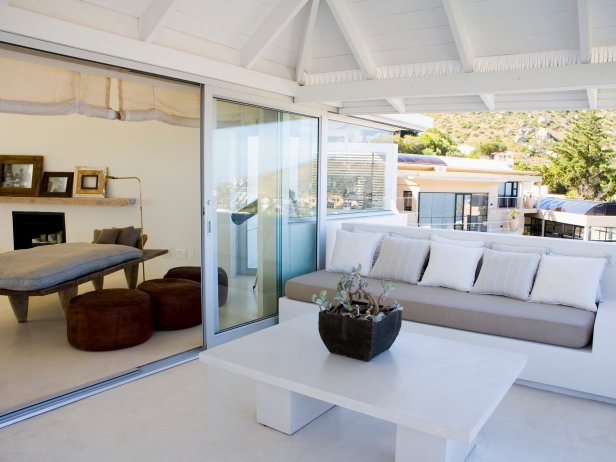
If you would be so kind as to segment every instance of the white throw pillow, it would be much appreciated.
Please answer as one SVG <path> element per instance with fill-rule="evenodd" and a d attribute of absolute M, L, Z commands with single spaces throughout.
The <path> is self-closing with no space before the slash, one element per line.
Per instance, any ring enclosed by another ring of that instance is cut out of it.
<path fill-rule="evenodd" d="M 478 263 L 484 252 L 483 248 L 457 246 L 431 242 L 429 263 L 422 279 L 419 285 L 446 287 L 467 292 L 472 288 Z"/>
<path fill-rule="evenodd" d="M 470 293 L 502 295 L 523 300 L 528 300 L 535 276 L 541 257 L 538 253 L 527 253 L 501 252 L 488 249 L 484 251 L 482 269 Z"/>
<path fill-rule="evenodd" d="M 372 264 L 372 268 L 376 262 L 379 255 L 382 243 L 382 239 L 386 235 L 382 233 L 374 233 L 369 231 L 365 231 L 357 228 L 358 227 L 353 227 L 355 228 L 352 228 L 351 232 L 355 233 L 366 234 L 371 234 L 379 236 L 379 238 L 373 257 Z"/>
<path fill-rule="evenodd" d="M 507 252 L 524 253 L 536 253 L 540 255 L 545 255 L 549 253 L 549 248 L 537 246 L 527 246 L 513 245 L 501 243 L 494 242 L 490 245 L 492 250 Z"/>
<path fill-rule="evenodd" d="M 381 239 L 381 235 L 373 233 L 356 233 L 338 229 L 336 235 L 331 261 L 327 268 L 328 271 L 348 273 L 355 267 L 361 264 L 361 275 L 367 276 L 372 268 L 373 256 L 378 245 Z"/>
<path fill-rule="evenodd" d="M 607 258 L 579 257 L 573 257 L 553 255 L 547 255 L 542 257 L 537 273 L 535 282 L 529 301 L 570 306 L 596 312 L 597 308 L 595 303 L 600 280 L 607 262 Z"/>
<path fill-rule="evenodd" d="M 457 246 L 471 247 L 476 248 L 481 248 L 485 247 L 485 241 L 480 241 L 462 240 L 445 238 L 437 235 L 431 236 L 431 240 L 438 243 Z"/>
<path fill-rule="evenodd" d="M 408 282 L 408 283 L 417 284 L 427 256 L 430 248 L 430 244 L 428 240 L 404 238 L 398 238 L 387 236 L 383 238 L 380 253 L 375 265 L 370 273 L 370 277 Z"/>

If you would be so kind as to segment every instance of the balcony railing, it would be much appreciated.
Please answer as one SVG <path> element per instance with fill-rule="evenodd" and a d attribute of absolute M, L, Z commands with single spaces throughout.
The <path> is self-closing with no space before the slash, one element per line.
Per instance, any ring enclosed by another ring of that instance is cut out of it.
<path fill-rule="evenodd" d="M 536 208 L 538 202 L 538 198 L 534 197 L 519 197 L 499 196 L 497 199 L 497 207 L 503 209 L 531 209 Z"/>
<path fill-rule="evenodd" d="M 517 219 L 515 225 L 512 225 L 511 220 L 503 221 L 489 221 L 481 223 L 469 223 L 465 225 L 458 223 L 423 224 L 417 224 L 416 226 L 421 228 L 442 229 L 448 229 L 464 231 L 489 232 L 496 233 L 522 234 L 523 228 L 519 223 L 524 220 Z"/>

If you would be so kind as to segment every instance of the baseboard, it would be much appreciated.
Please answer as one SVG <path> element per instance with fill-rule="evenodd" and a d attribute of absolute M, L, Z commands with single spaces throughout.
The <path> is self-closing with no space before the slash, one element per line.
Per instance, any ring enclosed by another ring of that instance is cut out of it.
<path fill-rule="evenodd" d="M 591 400 L 616 405 L 616 399 L 599 395 L 578 391 L 556 386 L 521 379 L 517 379 L 515 383 L 527 387 L 574 397 L 578 398 Z"/>

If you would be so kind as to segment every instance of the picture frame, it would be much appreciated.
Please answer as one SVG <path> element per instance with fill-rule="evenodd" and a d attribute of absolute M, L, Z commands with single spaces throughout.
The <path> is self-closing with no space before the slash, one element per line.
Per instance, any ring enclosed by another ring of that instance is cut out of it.
<path fill-rule="evenodd" d="M 95 167 L 77 166 L 75 170 L 74 192 L 73 197 L 96 197 L 105 198 L 105 193 L 107 167 Z"/>
<path fill-rule="evenodd" d="M 40 188 L 41 176 L 43 168 L 43 156 L 35 155 L 0 155 L 0 196 L 38 196 Z"/>
<path fill-rule="evenodd" d="M 43 197 L 71 197 L 73 192 L 73 184 L 74 172 L 44 172 L 39 195 Z"/>

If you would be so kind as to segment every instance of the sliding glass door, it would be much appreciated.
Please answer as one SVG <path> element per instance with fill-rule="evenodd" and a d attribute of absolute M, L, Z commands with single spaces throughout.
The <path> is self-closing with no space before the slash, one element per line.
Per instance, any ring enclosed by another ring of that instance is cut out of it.
<path fill-rule="evenodd" d="M 211 185 L 206 185 L 206 204 L 209 200 L 206 231 L 213 247 L 211 262 L 206 261 L 207 269 L 216 275 L 216 284 L 205 285 L 215 291 L 214 296 L 206 297 L 206 321 L 207 346 L 219 343 L 230 330 L 252 325 L 266 319 L 274 319 L 278 311 L 278 298 L 283 295 L 284 284 L 288 278 L 316 269 L 317 203 L 316 197 L 317 185 L 318 119 L 279 111 L 221 100 L 215 102 L 215 122 L 211 168 Z"/>

